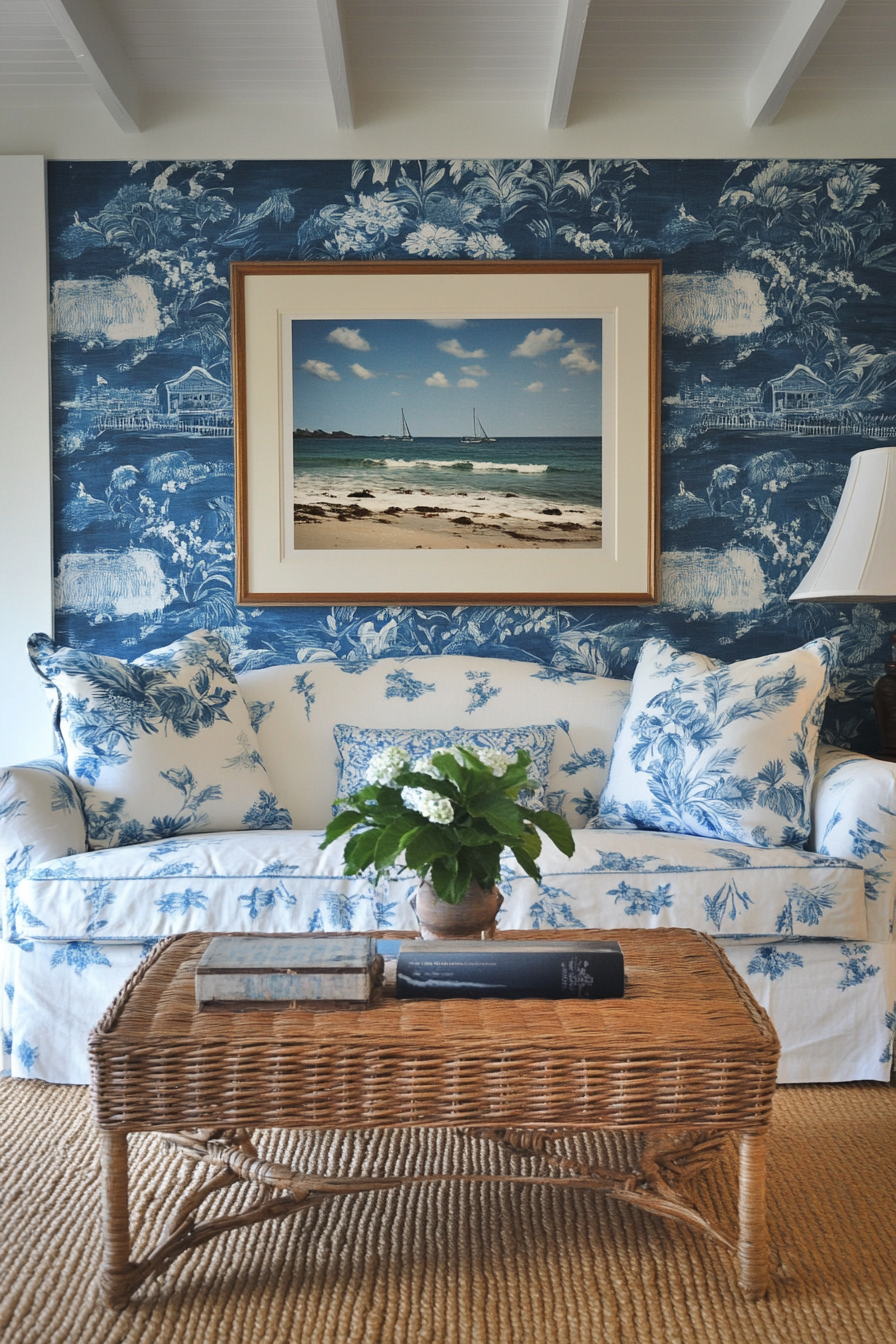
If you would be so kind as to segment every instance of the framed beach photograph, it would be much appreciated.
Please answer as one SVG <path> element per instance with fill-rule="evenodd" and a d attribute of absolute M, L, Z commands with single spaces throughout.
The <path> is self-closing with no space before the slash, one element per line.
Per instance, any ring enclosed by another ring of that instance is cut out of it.
<path fill-rule="evenodd" d="M 241 604 L 522 603 L 649 603 L 657 600 L 661 262 L 650 260 L 620 262 L 235 262 L 231 268 L 237 513 L 237 597 Z"/>

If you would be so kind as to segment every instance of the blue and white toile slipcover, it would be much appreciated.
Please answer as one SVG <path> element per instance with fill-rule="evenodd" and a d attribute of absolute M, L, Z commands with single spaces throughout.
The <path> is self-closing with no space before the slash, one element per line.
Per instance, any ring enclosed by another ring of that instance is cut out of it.
<path fill-rule="evenodd" d="M 896 830 L 896 770 L 850 753 L 822 749 L 813 795 L 811 846 L 766 848 L 656 831 L 583 828 L 594 817 L 628 684 L 598 678 L 553 676 L 536 664 L 445 657 L 346 665 L 326 663 L 268 669 L 239 677 L 273 789 L 306 830 L 248 830 L 180 836 L 88 853 L 83 812 L 72 784 L 53 761 L 0 773 L 0 843 L 6 874 L 2 984 L 4 1066 L 15 1075 L 71 1082 L 87 1080 L 86 1033 L 158 938 L 195 929 L 269 932 L 414 928 L 415 877 L 380 883 L 341 875 L 340 845 L 318 849 L 337 787 L 334 723 L 347 721 L 378 728 L 555 724 L 548 790 L 575 827 L 576 854 L 568 859 L 545 843 L 540 887 L 509 861 L 502 872 L 501 928 L 692 926 L 723 939 L 727 954 L 771 1015 L 782 1040 L 781 1083 L 888 1077 L 896 1022 L 896 944 L 892 940 Z"/>

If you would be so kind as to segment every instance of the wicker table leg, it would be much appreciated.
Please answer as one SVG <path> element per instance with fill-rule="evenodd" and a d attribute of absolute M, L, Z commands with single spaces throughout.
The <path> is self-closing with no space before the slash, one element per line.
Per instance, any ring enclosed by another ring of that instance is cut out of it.
<path fill-rule="evenodd" d="M 110 1308 L 119 1309 L 126 1305 L 132 1290 L 132 1277 L 128 1190 L 128 1136 L 124 1130 L 102 1130 L 100 1136 L 102 1179 L 102 1214 L 103 1252 L 100 1273 L 100 1286 L 106 1303 Z"/>
<path fill-rule="evenodd" d="M 739 1178 L 739 1239 L 738 1244 L 739 1284 L 746 1297 L 755 1300 L 764 1296 L 768 1287 L 769 1257 L 766 1208 L 766 1132 L 743 1132 L 740 1137 Z"/>

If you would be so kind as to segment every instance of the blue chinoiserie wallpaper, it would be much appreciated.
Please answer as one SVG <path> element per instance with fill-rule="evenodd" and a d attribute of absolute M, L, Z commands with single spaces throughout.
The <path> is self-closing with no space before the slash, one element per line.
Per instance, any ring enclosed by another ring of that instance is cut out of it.
<path fill-rule="evenodd" d="M 223 630 L 240 668 L 298 660 L 457 652 L 529 658 L 565 674 L 586 670 L 628 677 L 643 641 L 652 635 L 729 660 L 782 650 L 825 632 L 841 636 L 841 661 L 824 729 L 828 741 L 859 746 L 874 743 L 870 687 L 880 673 L 896 607 L 791 605 L 787 598 L 816 554 L 837 504 L 852 453 L 896 438 L 896 162 L 532 160 L 58 162 L 49 164 L 54 393 L 57 638 L 75 646 L 128 657 L 203 625 Z M 664 267 L 662 531 L 662 604 L 647 608 L 237 608 L 234 599 L 234 515 L 228 266 L 237 259 L 621 258 L 662 257 Z"/>

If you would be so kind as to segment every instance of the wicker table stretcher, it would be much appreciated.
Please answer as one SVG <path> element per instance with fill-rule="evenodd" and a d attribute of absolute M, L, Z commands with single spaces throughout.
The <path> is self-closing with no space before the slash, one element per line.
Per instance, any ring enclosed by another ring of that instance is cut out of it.
<path fill-rule="evenodd" d="M 626 956 L 626 996 L 619 1001 L 482 1000 L 398 1001 L 387 992 L 373 1008 L 239 1013 L 195 1009 L 193 970 L 211 935 L 191 934 L 161 942 L 126 985 L 90 1037 L 93 1113 L 101 1133 L 104 1249 L 100 1281 L 109 1306 L 123 1307 L 136 1287 L 182 1253 L 233 1227 L 302 1212 L 337 1196 L 435 1180 L 543 1182 L 602 1193 L 698 1228 L 737 1254 L 741 1289 L 750 1299 L 764 1295 L 769 1277 L 765 1203 L 765 1140 L 771 1117 L 779 1045 L 771 1023 L 715 944 L 707 936 L 682 929 L 607 931 L 587 935 L 618 938 Z M 369 1179 L 305 1174 L 258 1156 L 250 1131 L 273 1127 L 340 1129 L 440 1125 L 475 1132 L 514 1151 L 543 1159 L 543 1176 L 387 1176 Z M 180 1202 L 159 1245 L 142 1262 L 132 1262 L 128 1199 L 128 1133 L 159 1131 L 182 1152 L 213 1169 L 209 1181 Z M 729 1134 L 740 1136 L 739 1227 L 735 1236 L 705 1217 L 685 1194 L 687 1179 L 712 1162 Z M 571 1132 L 608 1128 L 647 1131 L 639 1170 L 611 1171 L 574 1161 L 551 1146 Z M 199 1221 L 198 1208 L 208 1193 L 241 1180 L 258 1187 L 258 1200 L 240 1213 Z M 570 937 L 540 931 L 507 937 Z"/>

